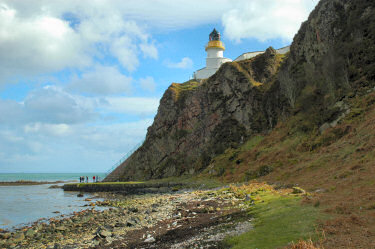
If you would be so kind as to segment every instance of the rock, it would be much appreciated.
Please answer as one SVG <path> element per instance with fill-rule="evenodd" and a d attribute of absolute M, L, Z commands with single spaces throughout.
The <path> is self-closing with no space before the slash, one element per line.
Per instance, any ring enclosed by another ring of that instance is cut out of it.
<path fill-rule="evenodd" d="M 172 84 L 163 95 L 153 123 L 148 129 L 147 138 L 141 147 L 131 155 L 128 161 L 106 177 L 112 180 L 122 179 L 126 180 L 158 178 L 189 174 L 192 167 L 184 167 L 191 162 L 196 162 L 195 168 L 203 170 L 214 156 L 213 152 L 221 153 L 227 148 L 241 143 L 243 135 L 246 139 L 248 133 L 253 134 L 271 130 L 280 120 L 284 120 L 296 110 L 322 118 L 322 123 L 329 121 L 334 103 L 352 92 L 359 92 L 366 87 L 374 87 L 372 58 L 373 52 L 373 36 L 369 29 L 375 25 L 374 19 L 365 16 L 363 20 L 361 15 L 364 11 L 353 11 L 365 6 L 370 6 L 370 16 L 373 16 L 373 1 L 365 0 L 338 1 L 322 0 L 310 15 L 308 20 L 302 24 L 291 45 L 290 52 L 286 57 L 281 66 L 274 49 L 269 49 L 263 54 L 256 56 L 252 60 L 224 63 L 216 73 L 202 83 L 191 80 L 183 84 Z M 261 92 L 254 83 L 265 86 Z M 313 129 L 308 124 L 304 129 Z M 328 123 L 319 130 L 324 131 Z M 350 57 L 350 63 L 346 61 Z"/>
<path fill-rule="evenodd" d="M 34 237 L 34 236 L 36 233 L 36 231 L 32 229 L 28 229 L 25 234 L 25 236 L 29 238 Z"/>
<path fill-rule="evenodd" d="M 86 216 L 85 216 L 81 218 L 82 223 L 88 223 L 86 222 L 90 221 L 90 217 Z"/>
<path fill-rule="evenodd" d="M 81 197 L 85 196 L 81 193 L 77 194 L 77 197 Z"/>
<path fill-rule="evenodd" d="M 112 235 L 112 232 L 109 231 L 105 229 L 100 229 L 99 234 L 100 236 L 104 238 L 109 237 L 113 236 Z"/>
<path fill-rule="evenodd" d="M 323 123 L 325 124 L 321 125 L 319 129 L 320 133 L 324 133 L 323 132 L 331 127 L 329 123 Z"/>
<path fill-rule="evenodd" d="M 59 243 L 55 243 L 53 249 L 61 249 L 62 248 L 60 244 Z"/>
<path fill-rule="evenodd" d="M 65 226 L 59 226 L 54 229 L 58 231 L 63 231 L 67 230 Z"/>
<path fill-rule="evenodd" d="M 124 227 L 128 225 L 121 222 L 117 222 L 116 224 L 115 222 L 115 227 Z"/>
<path fill-rule="evenodd" d="M 25 238 L 24 233 L 20 232 L 16 233 L 13 237 L 13 241 L 16 242 L 20 242 L 24 240 Z"/>
<path fill-rule="evenodd" d="M 94 246 L 98 246 L 100 243 L 100 241 L 96 239 L 95 238 L 92 242 L 93 247 Z"/>
<path fill-rule="evenodd" d="M 299 187 L 293 187 L 293 191 L 292 194 L 305 194 L 306 192 L 306 191 Z"/>
<path fill-rule="evenodd" d="M 111 174 L 107 177 L 117 178 L 122 177 L 127 180 L 139 178 L 157 178 L 175 176 L 183 174 L 197 174 L 193 167 L 182 167 L 190 162 L 202 161 L 202 169 L 208 165 L 209 158 L 202 159 L 202 155 L 209 154 L 213 151 L 219 151 L 218 148 L 226 148 L 234 143 L 241 143 L 250 131 L 259 132 L 269 130 L 277 118 L 278 110 L 284 106 L 277 103 L 278 97 L 273 97 L 271 93 L 265 98 L 255 88 L 253 82 L 258 82 L 265 85 L 269 83 L 278 70 L 280 63 L 273 49 L 269 49 L 267 53 L 260 55 L 252 62 L 239 62 L 235 64 L 229 63 L 223 64 L 215 76 L 208 79 L 205 84 L 201 85 L 197 82 L 191 81 L 181 84 L 172 84 L 164 94 L 160 102 L 159 108 L 153 124 L 148 130 L 147 139 L 140 149 L 135 152 L 129 160 L 128 169 L 122 171 L 123 175 Z M 259 116 L 262 120 L 262 124 L 259 124 Z M 265 110 L 267 110 L 267 115 L 264 115 Z M 183 89 L 195 89 L 193 91 Z"/>
<path fill-rule="evenodd" d="M 51 189 L 55 189 L 62 188 L 62 186 L 56 185 L 52 185 L 48 188 Z"/>
<path fill-rule="evenodd" d="M 180 212 L 177 213 L 177 214 L 172 217 L 175 219 L 180 219 L 182 216 Z"/>
<path fill-rule="evenodd" d="M 315 190 L 316 193 L 323 193 L 327 192 L 327 190 L 323 188 Z"/>
<path fill-rule="evenodd" d="M 8 239 L 12 236 L 11 235 L 10 233 L 0 233 L 0 239 Z"/>
<path fill-rule="evenodd" d="M 140 224 L 140 219 L 137 217 L 131 217 L 131 218 L 127 220 L 126 226 L 131 227 L 136 226 L 139 222 Z"/>
<path fill-rule="evenodd" d="M 92 199 L 88 198 L 87 198 L 83 201 L 92 201 Z"/>
<path fill-rule="evenodd" d="M 134 207 L 130 207 L 129 209 L 128 207 L 128 211 L 135 213 L 137 213 L 139 211 L 138 208 Z"/>
<path fill-rule="evenodd" d="M 148 233 L 147 237 L 144 242 L 147 243 L 152 243 L 156 241 L 154 237 L 153 237 L 149 234 Z"/>

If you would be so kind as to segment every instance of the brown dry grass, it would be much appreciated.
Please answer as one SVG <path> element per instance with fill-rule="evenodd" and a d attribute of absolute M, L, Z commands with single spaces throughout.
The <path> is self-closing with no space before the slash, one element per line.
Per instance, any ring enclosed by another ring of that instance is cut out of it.
<path fill-rule="evenodd" d="M 273 171 L 269 174 L 257 179 L 263 181 L 284 185 L 297 185 L 314 194 L 306 201 L 315 206 L 320 206 L 329 218 L 325 221 L 321 221 L 320 228 L 327 236 L 323 244 L 324 248 L 375 248 L 375 135 L 375 92 L 367 96 L 352 100 L 352 111 L 343 122 L 336 127 L 329 129 L 323 134 L 290 134 L 290 122 L 280 124 L 258 144 L 254 147 L 246 151 L 240 151 L 235 159 L 231 162 L 230 169 L 223 176 L 223 180 L 234 182 L 244 180 L 247 172 L 253 172 L 265 165 L 272 167 Z M 234 164 L 238 159 L 242 160 L 240 164 Z"/>
<path fill-rule="evenodd" d="M 290 249 L 323 249 L 322 247 L 318 247 L 314 246 L 313 242 L 310 240 L 307 241 L 301 240 L 296 244 L 293 243 L 290 247 L 287 248 Z"/>

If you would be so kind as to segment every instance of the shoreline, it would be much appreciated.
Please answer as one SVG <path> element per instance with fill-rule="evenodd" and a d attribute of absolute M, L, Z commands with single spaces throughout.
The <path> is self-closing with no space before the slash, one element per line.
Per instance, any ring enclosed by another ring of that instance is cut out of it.
<path fill-rule="evenodd" d="M 219 232 L 214 227 L 226 230 L 230 226 L 235 227 L 238 221 L 243 220 L 243 226 L 234 230 L 239 234 L 252 228 L 247 215 L 235 204 L 241 199 L 219 197 L 213 196 L 210 190 L 200 190 L 196 191 L 186 191 L 176 192 L 129 195 L 110 193 L 95 193 L 92 199 L 97 198 L 104 198 L 104 201 L 98 201 L 88 204 L 88 209 L 58 218 L 41 219 L 28 226 L 21 227 L 12 232 L 0 230 L 0 248 L 63 248 L 67 246 L 78 248 L 122 248 L 125 244 L 127 249 L 141 246 L 148 249 L 150 245 L 158 245 L 157 248 L 181 248 L 172 246 L 175 244 L 180 245 L 185 239 L 200 235 L 203 229 L 208 229 L 207 236 L 217 236 L 215 241 L 207 241 L 199 236 L 188 243 L 190 245 L 198 243 L 209 244 L 216 244 L 220 242 L 217 238 L 223 239 L 227 233 L 223 231 Z M 224 228 L 219 225 L 224 220 L 233 222 Z M 109 209 L 98 211 L 94 207 L 105 207 Z M 177 238 L 172 234 L 179 233 Z"/>
<path fill-rule="evenodd" d="M 135 194 L 129 195 L 119 192 L 103 192 L 93 193 L 92 199 L 86 198 L 88 209 L 57 218 L 41 219 L 30 226 L 21 227 L 12 232 L 0 230 L 0 248 L 45 248 L 49 249 L 58 248 L 166 248 L 217 248 L 224 247 L 228 237 L 236 237 L 254 230 L 253 225 L 253 216 L 249 211 L 253 209 L 258 202 L 261 207 L 267 198 L 280 198 L 283 202 L 285 198 L 292 198 L 296 201 L 300 200 L 299 196 L 294 194 L 292 189 L 284 190 L 276 190 L 272 187 L 263 183 L 253 183 L 248 185 L 223 187 L 209 190 L 183 190 L 158 193 Z M 104 207 L 106 210 L 95 210 L 96 207 Z M 97 198 L 105 199 L 91 202 Z M 285 223 L 280 225 L 285 228 Z"/>
<path fill-rule="evenodd" d="M 74 181 L 35 181 L 23 180 L 20 180 L 16 181 L 10 181 L 0 182 L 0 186 L 20 186 L 37 185 L 54 184 L 68 183 L 72 183 Z"/>

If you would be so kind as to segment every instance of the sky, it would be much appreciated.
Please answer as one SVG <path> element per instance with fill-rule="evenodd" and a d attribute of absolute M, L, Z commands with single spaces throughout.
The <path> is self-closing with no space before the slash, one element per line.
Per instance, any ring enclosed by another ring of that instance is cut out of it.
<path fill-rule="evenodd" d="M 226 48 L 223 56 L 233 59 L 246 52 L 262 51 L 269 47 L 280 48 L 290 44 L 301 23 L 306 19 L 319 0 L 172 0 L 26 0 L 0 0 L 0 173 L 35 172 L 107 172 L 125 155 L 143 141 L 157 111 L 160 98 L 172 82 L 182 83 L 190 79 L 193 72 L 205 66 L 205 47 L 210 33 L 214 27 L 219 31 Z"/>

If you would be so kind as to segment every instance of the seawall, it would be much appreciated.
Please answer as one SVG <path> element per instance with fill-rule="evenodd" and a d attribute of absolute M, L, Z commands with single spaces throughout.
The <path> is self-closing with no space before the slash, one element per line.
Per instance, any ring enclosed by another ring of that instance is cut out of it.
<path fill-rule="evenodd" d="M 120 183 L 114 182 L 116 183 L 83 183 L 65 184 L 62 189 L 65 191 L 91 192 L 121 192 L 131 194 L 135 194 L 157 192 L 164 192 L 173 190 L 178 189 L 184 185 L 181 183 L 131 183 L 123 182 L 125 183 Z"/>

